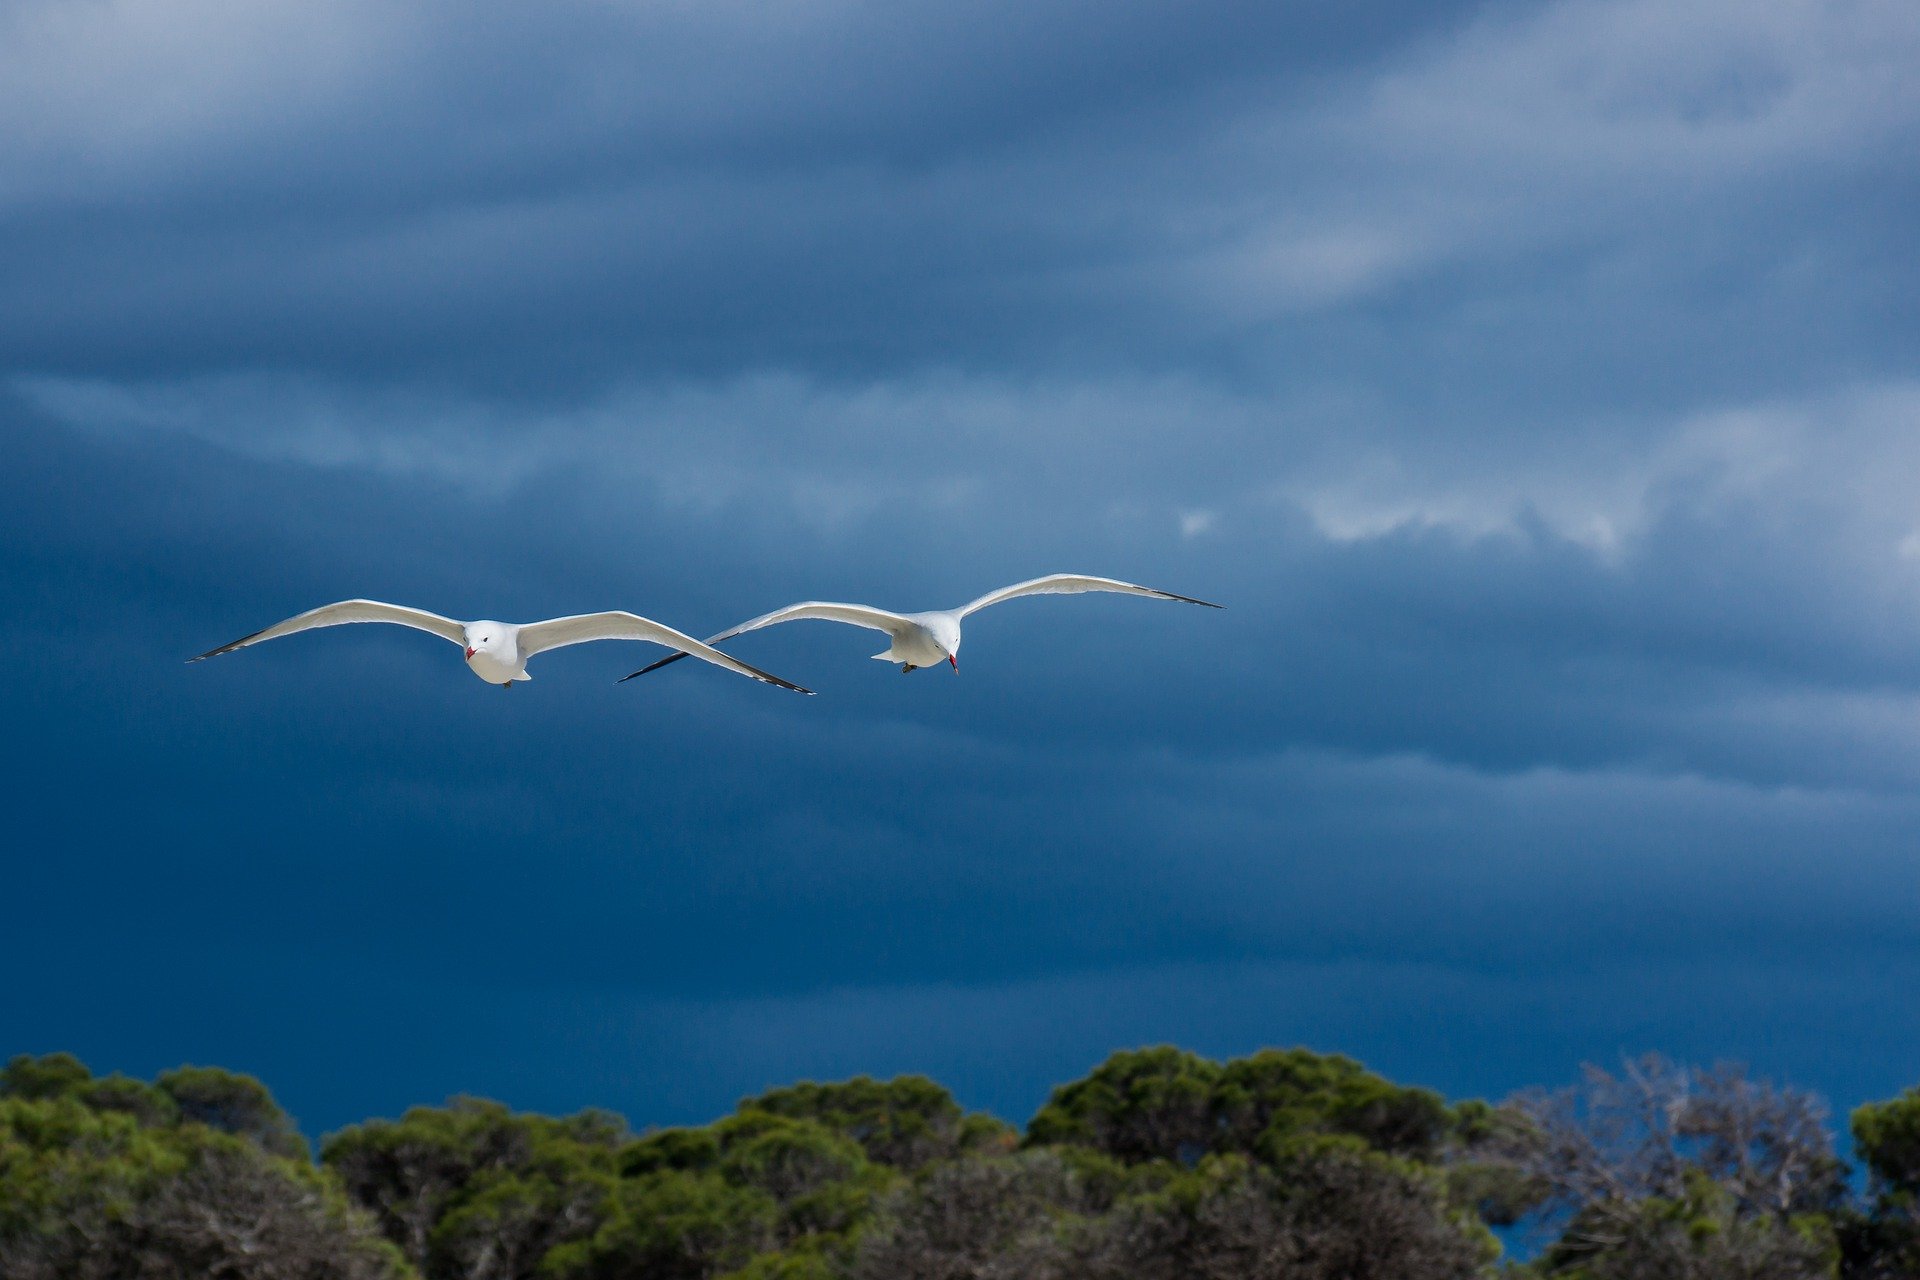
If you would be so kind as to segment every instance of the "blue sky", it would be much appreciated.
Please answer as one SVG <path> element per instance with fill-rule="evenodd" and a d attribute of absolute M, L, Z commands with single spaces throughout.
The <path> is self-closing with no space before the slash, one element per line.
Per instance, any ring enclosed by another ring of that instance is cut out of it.
<path fill-rule="evenodd" d="M 1218 1056 L 1301 1042 L 1461 1096 L 1557 1082 L 1626 1051 L 1742 1060 L 1851 1104 L 1916 1082 L 1920 793 L 1920 12 L 1902 0 L 1754 5 L 1714 0 L 1339 6 L 1067 4 L 270 4 L 23 2 L 0 13 L 0 574 L 13 662 L 0 698 L 10 823 L 0 1051 L 75 1050 L 102 1071 L 212 1062 L 261 1073 L 311 1132 L 469 1091 L 548 1111 L 610 1105 L 640 1125 L 706 1120 L 746 1093 L 800 1078 L 921 1070 L 1015 1121 L 1114 1048 L 1169 1040 Z M 189 668 L 181 659 L 312 605 L 358 594 L 508 620 L 625 607 L 702 634 L 800 597 L 928 609 L 1060 569 L 1119 576 L 1226 603 L 1224 613 L 1097 596 L 1017 602 L 970 624 L 964 673 L 897 674 L 865 634 L 804 624 L 741 638 L 740 656 L 821 691 L 805 700 L 690 663 L 614 688 L 657 650 L 594 644 L 543 656 L 525 688 L 488 689 L 432 638 L 382 627 L 316 633 Z"/>

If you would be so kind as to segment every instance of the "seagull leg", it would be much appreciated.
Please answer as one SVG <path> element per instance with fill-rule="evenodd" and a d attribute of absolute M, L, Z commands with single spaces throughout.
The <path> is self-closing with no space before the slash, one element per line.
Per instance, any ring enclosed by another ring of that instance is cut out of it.
<path fill-rule="evenodd" d="M 902 674 L 910 673 L 916 669 L 915 665 L 911 664 L 902 664 Z"/>

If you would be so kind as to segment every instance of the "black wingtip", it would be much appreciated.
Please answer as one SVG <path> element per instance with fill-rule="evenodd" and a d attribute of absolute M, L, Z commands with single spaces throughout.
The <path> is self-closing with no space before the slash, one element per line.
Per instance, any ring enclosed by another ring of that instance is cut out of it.
<path fill-rule="evenodd" d="M 1223 605 L 1191 597 L 1170 593 L 1162 593 L 1169 598 L 1180 602 L 1184 602 L 1211 608 L 1222 609 Z"/>
<path fill-rule="evenodd" d="M 757 668 L 748 667 L 747 670 L 758 680 L 813 697 L 815 691 L 774 676 Z M 623 683 L 690 656 L 687 652 L 679 651 L 620 678 L 616 683 Z"/>
<path fill-rule="evenodd" d="M 646 674 L 689 656 L 686 652 L 675 652 L 621 678 L 615 683 L 623 683 L 638 676 Z"/>
<path fill-rule="evenodd" d="M 758 679 L 771 684 L 809 696 L 813 695 L 814 691 L 756 668 L 749 667 L 746 669 Z"/>

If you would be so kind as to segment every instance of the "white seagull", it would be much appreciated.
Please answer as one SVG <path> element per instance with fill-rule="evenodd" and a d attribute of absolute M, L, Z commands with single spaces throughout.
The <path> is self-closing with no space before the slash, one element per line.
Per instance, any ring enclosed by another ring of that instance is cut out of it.
<path fill-rule="evenodd" d="M 962 618 L 992 605 L 1027 595 L 1113 592 L 1221 608 L 1213 603 L 1112 579 L 1068 574 L 1055 574 L 1000 588 L 954 610 L 901 614 L 865 605 L 809 601 L 790 605 L 750 620 L 708 638 L 709 645 L 764 627 L 801 619 L 819 619 L 845 623 L 886 633 L 892 639 L 889 649 L 873 656 L 877 660 L 902 663 L 902 673 L 946 662 L 957 672 Z M 645 674 L 688 655 L 677 652 L 623 678 Z"/>
<path fill-rule="evenodd" d="M 528 660 L 540 652 L 589 641 L 611 639 L 650 641 L 681 651 L 675 656 L 695 656 L 741 674 L 804 694 L 813 692 L 741 662 L 688 635 L 635 614 L 618 611 L 564 617 L 523 624 L 490 621 L 461 622 L 422 610 L 357 598 L 315 608 L 188 660 L 195 663 L 264 641 L 311 629 L 353 623 L 376 622 L 397 624 L 436 634 L 463 647 L 468 667 L 483 681 L 504 687 L 532 678 L 525 668 Z"/>

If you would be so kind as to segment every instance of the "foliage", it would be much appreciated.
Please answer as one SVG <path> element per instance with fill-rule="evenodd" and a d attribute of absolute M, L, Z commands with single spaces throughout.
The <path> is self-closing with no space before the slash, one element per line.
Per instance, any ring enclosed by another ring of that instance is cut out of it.
<path fill-rule="evenodd" d="M 1327 1134 L 1348 1134 L 1383 1152 L 1433 1159 L 1447 1141 L 1457 1121 L 1445 1102 L 1431 1091 L 1394 1085 L 1348 1058 L 1300 1049 L 1270 1050 L 1220 1064 L 1182 1050 L 1163 1046 L 1113 1054 L 1086 1078 L 1059 1088 L 1028 1126 L 1029 1143 L 1088 1145 L 1127 1161 L 1168 1160 L 1191 1166 L 1206 1154 L 1244 1153 L 1272 1163 L 1296 1142 Z"/>
<path fill-rule="evenodd" d="M 172 1101 L 182 1122 L 198 1122 L 220 1131 L 251 1139 L 271 1153 L 305 1161 L 309 1155 L 307 1143 L 290 1118 L 277 1105 L 264 1085 L 254 1078 L 215 1068 L 186 1066 L 160 1074 L 153 1087 Z"/>
<path fill-rule="evenodd" d="M 938 1165 L 911 1186 L 896 1191 L 881 1208 L 878 1224 L 861 1239 L 850 1270 L 853 1280 L 1044 1280 L 1069 1274 L 1070 1251 L 1059 1230 L 1083 1204 L 1073 1168 L 1054 1151 L 1031 1151 L 1009 1156 L 966 1158 Z"/>
<path fill-rule="evenodd" d="M 556 1249 L 547 1259 L 540 1274 L 553 1280 L 618 1280 L 642 1275 L 657 1280 L 701 1280 L 748 1264 L 755 1255 L 775 1247 L 779 1205 L 763 1191 L 734 1186 L 716 1173 L 699 1171 L 660 1170 L 621 1182 L 609 1213 L 591 1236 Z"/>
<path fill-rule="evenodd" d="M 54 1053 L 39 1057 L 23 1054 L 13 1057 L 4 1069 L 0 1069 L 0 1096 L 28 1099 L 52 1098 L 70 1095 L 84 1088 L 92 1079 L 90 1072 L 78 1058 L 69 1053 Z"/>
<path fill-rule="evenodd" d="M 1355 1142 L 1337 1139 L 1297 1146 L 1278 1166 L 1266 1167 L 1241 1156 L 1210 1157 L 1156 1194 L 1128 1200 L 1095 1227 L 1087 1266 L 1073 1273 L 1102 1279 L 1175 1280 L 1189 1276 L 1237 1280 L 1460 1280 L 1482 1275 L 1498 1253 L 1497 1243 L 1478 1223 L 1448 1208 L 1439 1176 L 1413 1162 L 1383 1156 Z"/>
<path fill-rule="evenodd" d="M 1920 1087 L 1915 1087 L 1888 1101 L 1862 1105 L 1852 1114 L 1850 1126 L 1856 1148 L 1879 1188 L 1891 1193 L 1920 1194 Z"/>
<path fill-rule="evenodd" d="M 1915 1087 L 1890 1100 L 1862 1105 L 1850 1117 L 1855 1149 L 1870 1174 L 1871 1199 L 1861 1211 L 1842 1220 L 1840 1232 L 1844 1274 L 1855 1280 L 1907 1280 L 1920 1275 L 1920 1087 Z"/>
<path fill-rule="evenodd" d="M 191 1122 L 169 1126 L 145 1125 L 126 1111 L 95 1110 L 81 1100 L 82 1088 L 53 1096 L 0 1098 L 0 1274 L 11 1280 L 169 1280 L 218 1275 L 236 1280 L 386 1280 L 407 1274 L 404 1264 L 332 1182 L 306 1162 L 275 1155 L 256 1142 Z"/>
<path fill-rule="evenodd" d="M 446 1108 L 414 1108 L 397 1121 L 374 1120 L 336 1134 L 324 1145 L 322 1158 L 357 1202 L 371 1210 L 384 1233 L 428 1276 L 457 1275 L 475 1280 L 535 1276 L 548 1251 L 595 1233 L 610 1215 L 617 1185 L 617 1153 L 626 1136 L 625 1122 L 599 1111 L 563 1118 L 517 1115 L 497 1102 L 459 1098 Z"/>
<path fill-rule="evenodd" d="M 1567 1280 L 1639 1280 L 1643 1277 L 1670 1277 L 1677 1280 L 1818 1280 L 1834 1275 L 1840 1249 L 1830 1220 L 1814 1215 L 1785 1218 L 1743 1212 L 1735 1191 L 1693 1168 L 1683 1175 L 1684 1192 L 1676 1198 L 1648 1197 L 1622 1206 L 1584 1209 L 1541 1261 L 1542 1273 Z"/>
<path fill-rule="evenodd" d="M 1034 1145 L 1061 1144 L 1089 1146 L 1128 1161 L 1163 1159 L 1191 1163 L 1213 1148 L 1217 1135 L 1210 1102 L 1219 1076 L 1219 1065 L 1197 1055 L 1168 1046 L 1113 1054 L 1085 1079 L 1055 1089 L 1047 1104 L 1028 1123 L 1027 1142 Z"/>
<path fill-rule="evenodd" d="M 923 1076 L 903 1076 L 883 1082 L 861 1075 L 845 1082 L 826 1084 L 807 1082 L 771 1091 L 740 1103 L 741 1109 L 812 1120 L 861 1144 L 869 1160 L 911 1172 L 934 1160 L 950 1159 L 967 1151 L 1012 1147 L 1012 1128 L 987 1115 L 966 1115 L 947 1090 Z"/>
<path fill-rule="evenodd" d="M 1338 1140 L 1295 1150 L 1279 1169 L 1239 1155 L 1206 1156 L 1191 1170 L 1164 1162 L 1154 1175 L 1132 1178 L 1111 1203 L 1058 1148 L 1030 1150 L 1013 1157 L 965 1160 L 942 1166 L 883 1206 L 879 1226 L 862 1239 L 852 1272 L 854 1280 L 1015 1280 L 1184 1280 L 1188 1277 L 1255 1280 L 1462 1280 L 1482 1274 L 1498 1249 L 1484 1229 L 1447 1209 L 1438 1179 L 1431 1171 Z"/>
<path fill-rule="evenodd" d="M 632 1135 L 620 1118 L 597 1110 L 555 1119 L 468 1097 L 351 1127 L 328 1138 L 316 1167 L 296 1127 L 257 1080 L 211 1068 L 182 1066 L 153 1080 L 95 1076 L 70 1055 L 16 1058 L 0 1069 L 0 1275 L 10 1280 L 219 1277 L 241 1280 L 1217 1280 L 1492 1280 L 1496 1276 L 1594 1280 L 1912 1280 L 1920 1270 L 1920 1088 L 1854 1113 L 1854 1142 L 1871 1178 L 1852 1192 L 1816 1099 L 1724 1066 L 1697 1071 L 1654 1057 L 1588 1073 L 1576 1088 L 1526 1092 L 1498 1106 L 1395 1084 L 1342 1057 L 1274 1049 L 1223 1062 L 1162 1046 L 1119 1053 L 1054 1092 L 1021 1137 L 992 1117 L 967 1114 L 947 1091 L 923 1077 L 799 1084 L 753 1096 L 712 1124 Z M 1551 1237 L 1531 1263 L 1503 1263 L 1489 1225 L 1519 1224 Z"/>

